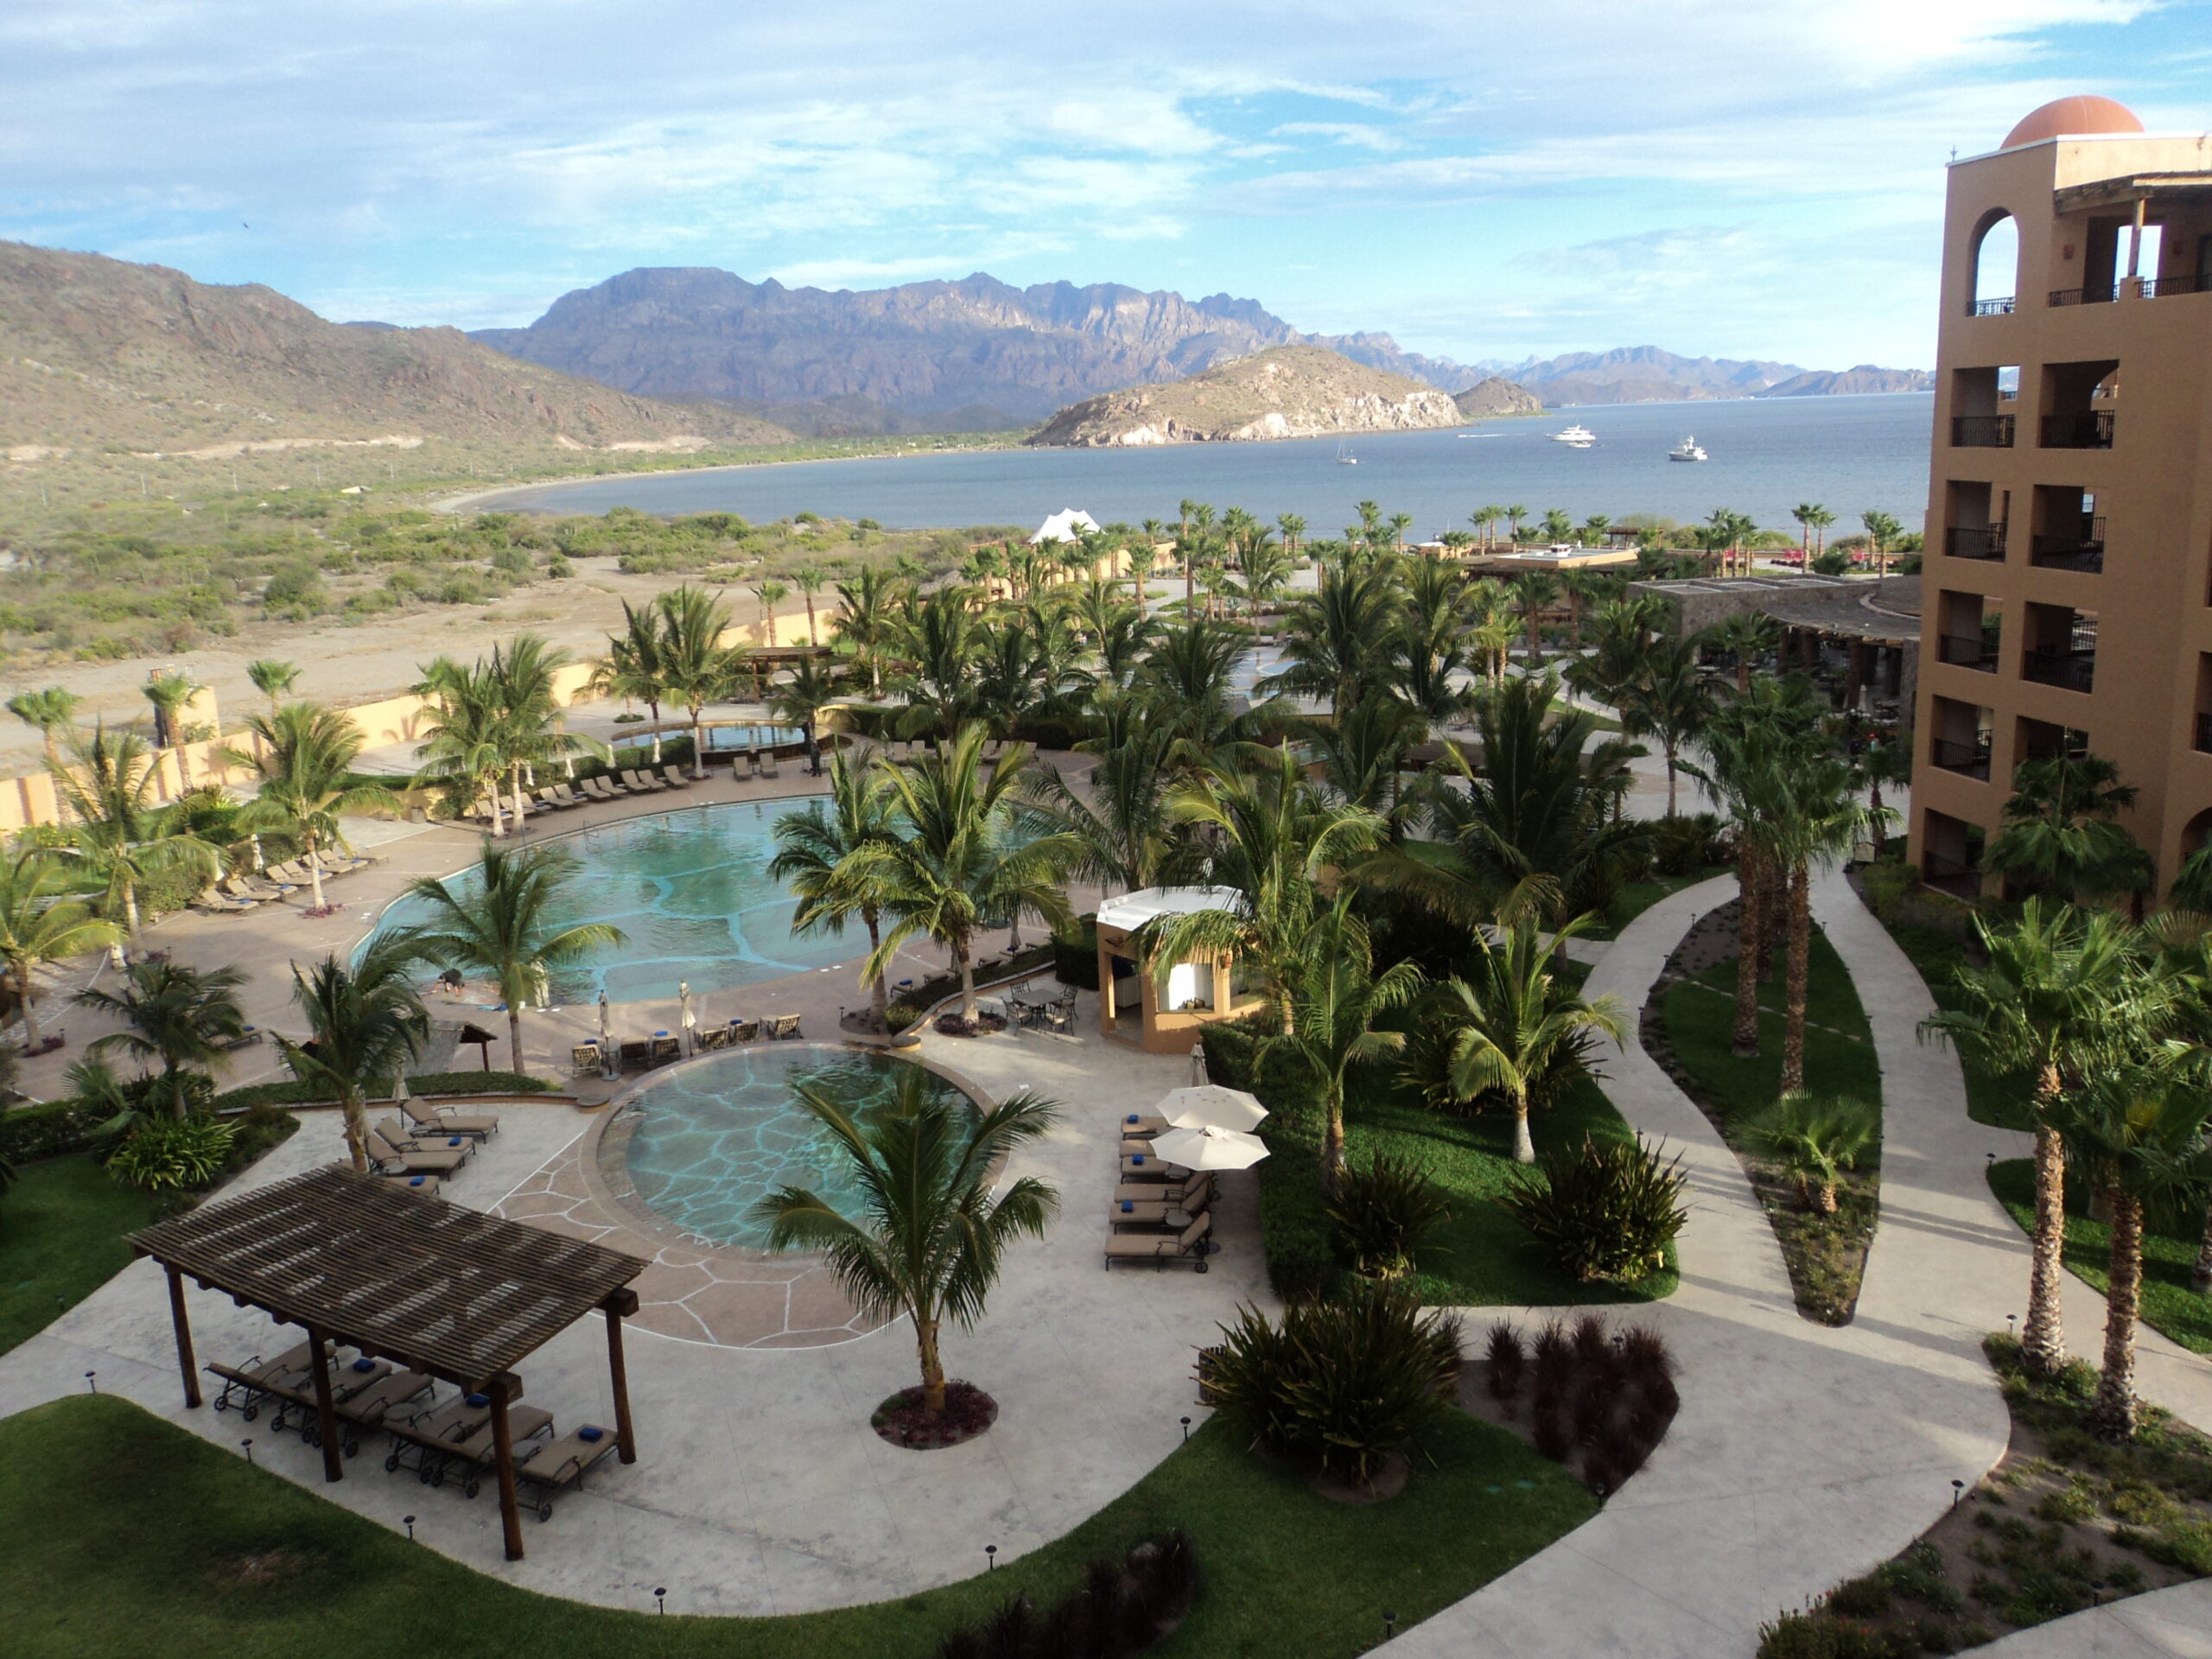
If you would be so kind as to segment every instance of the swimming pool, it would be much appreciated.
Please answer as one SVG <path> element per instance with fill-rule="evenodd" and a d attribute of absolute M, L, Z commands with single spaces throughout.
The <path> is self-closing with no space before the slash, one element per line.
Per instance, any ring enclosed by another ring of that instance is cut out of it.
<path fill-rule="evenodd" d="M 859 1215 L 859 1194 L 830 1136 L 794 1098 L 794 1084 L 810 1083 L 864 1115 L 891 1102 L 899 1077 L 918 1072 L 942 1098 L 963 1098 L 963 1090 L 911 1061 L 809 1044 L 778 1043 L 732 1051 L 686 1065 L 646 1084 L 638 1106 L 639 1123 L 626 1147 L 627 1170 L 638 1194 L 654 1211 L 681 1229 L 722 1244 L 764 1247 L 767 1233 L 746 1219 L 753 1204 L 785 1184 L 810 1188 L 844 1215 Z"/>
<path fill-rule="evenodd" d="M 806 809 L 813 797 L 780 801 L 727 804 L 677 810 L 594 828 L 553 842 L 575 855 L 582 868 L 557 902 L 556 925 L 611 921 L 627 935 L 625 944 L 600 949 L 556 974 L 551 989 L 555 1003 L 591 1002 L 602 989 L 613 1002 L 674 998 L 687 980 L 696 999 L 867 954 L 866 931 L 852 927 L 841 938 L 793 938 L 788 925 L 795 900 L 766 868 L 774 854 L 773 829 L 778 817 Z M 404 897 L 384 912 L 378 934 L 423 921 L 429 906 Z M 702 1024 L 749 1011 L 725 1001 L 700 1007 Z M 452 878 L 457 887 L 475 884 L 473 870 Z"/>

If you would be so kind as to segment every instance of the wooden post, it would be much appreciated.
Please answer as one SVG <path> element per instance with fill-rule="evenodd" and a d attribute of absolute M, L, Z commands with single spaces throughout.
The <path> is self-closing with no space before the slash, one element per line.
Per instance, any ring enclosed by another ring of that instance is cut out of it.
<path fill-rule="evenodd" d="M 634 1427 L 626 1382 L 626 1370 L 621 1337 L 621 1318 L 637 1312 L 639 1300 L 634 1289 L 624 1288 L 603 1304 L 607 1324 L 611 1389 L 615 1414 L 620 1462 L 634 1465 L 637 1457 Z"/>
<path fill-rule="evenodd" d="M 198 1408 L 203 1402 L 197 1379 L 195 1357 L 191 1336 L 181 1272 L 177 1267 L 165 1264 L 176 1348 L 187 1408 Z"/>
<path fill-rule="evenodd" d="M 310 1348 L 310 1359 L 326 1482 L 334 1483 L 344 1479 L 343 1459 L 340 1426 L 335 1409 L 324 1333 L 318 1326 L 306 1325 Z"/>
<path fill-rule="evenodd" d="M 504 1534 L 505 1559 L 512 1562 L 524 1558 L 507 1404 L 516 1379 L 504 1373 L 493 1378 L 489 1387 L 497 1475 Z"/>

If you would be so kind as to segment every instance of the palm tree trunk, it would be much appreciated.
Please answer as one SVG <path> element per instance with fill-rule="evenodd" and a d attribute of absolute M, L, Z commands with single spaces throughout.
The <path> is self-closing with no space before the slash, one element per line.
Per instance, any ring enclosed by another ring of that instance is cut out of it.
<path fill-rule="evenodd" d="M 1672 820 L 1677 817 L 1677 756 L 1675 745 L 1670 741 L 1665 746 L 1664 753 L 1668 783 L 1668 819 Z"/>
<path fill-rule="evenodd" d="M 652 763 L 657 768 L 663 764 L 662 741 L 660 727 L 659 706 L 657 700 L 649 700 L 649 706 L 653 728 L 652 735 Z"/>
<path fill-rule="evenodd" d="M 1760 926 L 1758 942 L 1758 973 L 1762 983 L 1772 978 L 1776 944 L 1786 937 L 1788 924 L 1785 884 L 1778 860 L 1764 853 L 1759 859 L 1760 904 Z"/>
<path fill-rule="evenodd" d="M 967 938 L 964 934 L 956 937 L 952 945 L 958 971 L 962 994 L 961 1019 L 968 1025 L 975 1025 L 978 1016 L 978 1007 L 974 984 L 973 966 Z"/>
<path fill-rule="evenodd" d="M 1747 842 L 1738 851 L 1739 912 L 1738 964 L 1732 1050 L 1738 1058 L 1755 1058 L 1760 1051 L 1760 1027 L 1758 1014 L 1759 942 L 1764 928 L 1764 886 L 1760 875 L 1758 848 Z"/>
<path fill-rule="evenodd" d="M 348 1088 L 342 1097 L 343 1135 L 352 1166 L 356 1173 L 367 1173 L 370 1166 L 366 1151 L 365 1136 L 366 1129 L 365 1103 L 358 1088 Z"/>
<path fill-rule="evenodd" d="M 136 944 L 140 931 L 141 919 L 134 883 L 126 880 L 123 885 L 123 893 L 126 919 L 126 931 L 129 942 Z"/>
<path fill-rule="evenodd" d="M 2192 1291 L 2202 1295 L 2212 1295 L 2212 1205 L 2208 1205 L 2207 1218 L 2202 1242 L 2193 1267 L 2191 1280 Z"/>
<path fill-rule="evenodd" d="M 1332 1199 L 1338 1195 L 1345 1163 L 1342 1087 L 1340 1084 L 1330 1089 L 1325 1103 L 1325 1132 L 1320 1160 L 1321 1183 L 1325 1197 Z"/>
<path fill-rule="evenodd" d="M 316 858 L 315 840 L 311 832 L 306 838 L 307 852 L 306 862 L 310 874 L 310 882 L 315 910 L 321 912 L 327 907 L 323 891 L 321 867 Z"/>
<path fill-rule="evenodd" d="M 1532 1165 L 1536 1161 L 1529 1123 L 1529 1103 L 1525 1089 L 1516 1092 L 1514 1103 L 1515 1121 L 1513 1156 L 1516 1162 L 1525 1165 Z"/>
<path fill-rule="evenodd" d="M 2135 1326 L 2139 1311 L 2141 1273 L 2141 1201 L 2113 1181 L 2104 1183 L 2113 1215 L 2108 1265 L 2107 1308 L 2102 1373 L 2091 1414 L 2092 1421 L 2104 1437 L 2118 1442 L 2133 1439 L 2136 1427 L 2136 1401 L 2133 1388 L 2135 1357 Z"/>
<path fill-rule="evenodd" d="M 523 833 L 527 814 L 527 806 L 521 767 L 518 763 L 512 770 L 511 776 L 511 785 L 513 795 L 513 817 L 517 835 Z"/>
<path fill-rule="evenodd" d="M 180 727 L 178 738 L 173 747 L 178 766 L 180 796 L 189 792 L 192 788 L 187 747 L 181 737 L 181 730 Z"/>
<path fill-rule="evenodd" d="M 880 969 L 873 978 L 870 988 L 872 1012 L 877 1029 L 887 1029 L 888 982 L 887 967 Z M 878 912 L 873 906 L 862 908 L 862 916 L 869 938 L 872 960 L 880 947 Z"/>
<path fill-rule="evenodd" d="M 2036 1210 L 2028 1307 L 2022 1352 L 2024 1364 L 2032 1375 L 2055 1376 L 2066 1361 L 2061 1300 L 2064 1223 L 2064 1146 L 2060 1135 L 2039 1115 L 2035 1136 Z M 2056 1079 L 2047 1073 L 2043 1091 L 2047 1107 L 2056 1092 Z"/>
<path fill-rule="evenodd" d="M 1879 776 L 1871 779 L 1869 807 L 1872 817 L 1872 830 L 1874 856 L 1878 862 L 1885 855 L 1887 836 Z"/>
<path fill-rule="evenodd" d="M 694 747 L 693 774 L 694 780 L 703 780 L 707 774 L 703 761 L 703 731 L 700 709 L 694 709 L 692 712 L 691 732 Z"/>
<path fill-rule="evenodd" d="M 916 1318 L 915 1324 L 918 1363 L 921 1374 L 925 1411 L 932 1414 L 941 1413 L 945 1408 L 946 1382 L 938 1346 L 939 1325 L 938 1320 Z"/>
<path fill-rule="evenodd" d="M 512 1069 L 518 1075 L 529 1075 L 523 1052 L 519 1007 L 511 999 L 508 1008 Z"/>
<path fill-rule="evenodd" d="M 488 779 L 484 793 L 488 795 L 491 809 L 491 835 L 496 838 L 504 836 L 505 833 L 505 817 L 496 772 Z"/>
<path fill-rule="evenodd" d="M 14 972 L 17 985 L 25 1033 L 25 1050 L 27 1053 L 37 1052 L 41 1038 L 36 1021 L 31 982 L 31 965 L 26 961 L 15 964 Z"/>
<path fill-rule="evenodd" d="M 1785 1024 L 1780 1088 L 1784 1094 L 1802 1089 L 1804 1083 L 1804 1029 L 1807 1005 L 1810 922 L 1808 865 L 1800 861 L 1791 866 L 1788 890 L 1789 923 L 1785 996 Z"/>

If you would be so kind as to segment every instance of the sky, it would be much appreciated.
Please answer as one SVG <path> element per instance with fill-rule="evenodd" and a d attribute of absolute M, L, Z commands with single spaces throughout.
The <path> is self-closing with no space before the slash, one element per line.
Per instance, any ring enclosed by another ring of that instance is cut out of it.
<path fill-rule="evenodd" d="M 1121 0 L 1121 3 L 745 0 L 72 0 L 0 8 L 0 237 L 175 266 L 206 282 L 264 282 L 331 317 L 472 327 L 527 324 L 561 293 L 639 265 L 717 265 L 753 279 L 855 289 L 984 270 L 1017 285 L 1065 279 L 1254 298 L 1304 330 L 1389 332 L 1405 347 L 1470 362 L 1637 345 L 1827 367 L 1931 362 L 1944 162 L 1993 149 L 2017 118 L 2051 97 L 2087 90 L 2121 99 L 2155 132 L 2212 128 L 2212 0 Z"/>

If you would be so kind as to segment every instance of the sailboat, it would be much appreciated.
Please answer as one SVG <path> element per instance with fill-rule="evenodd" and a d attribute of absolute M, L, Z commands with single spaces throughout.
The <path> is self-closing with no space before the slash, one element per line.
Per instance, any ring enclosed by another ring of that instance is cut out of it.
<path fill-rule="evenodd" d="M 1336 464 L 1355 466 L 1358 464 L 1357 457 L 1347 453 L 1344 442 L 1340 440 L 1337 454 L 1334 458 Z"/>

